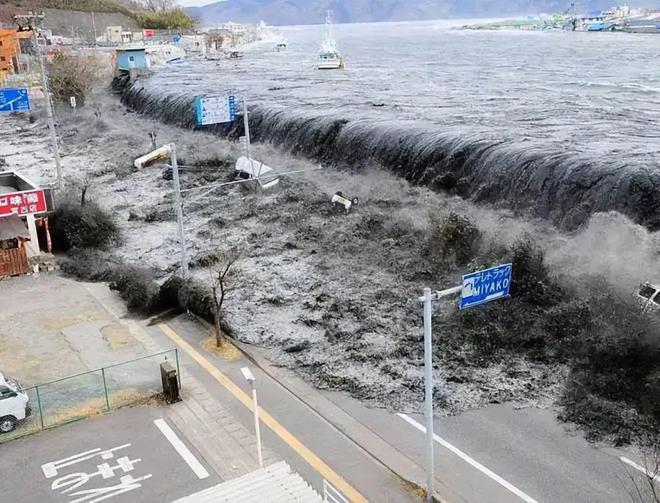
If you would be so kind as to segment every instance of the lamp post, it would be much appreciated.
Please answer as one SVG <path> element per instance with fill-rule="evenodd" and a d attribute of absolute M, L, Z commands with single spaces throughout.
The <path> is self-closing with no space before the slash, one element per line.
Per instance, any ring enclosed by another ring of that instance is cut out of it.
<path fill-rule="evenodd" d="M 432 324 L 433 302 L 455 294 L 461 294 L 460 309 L 465 309 L 477 306 L 499 299 L 508 298 L 512 275 L 512 264 L 508 263 L 463 275 L 461 285 L 439 291 L 432 292 L 430 288 L 425 288 L 423 296 L 416 299 L 423 304 L 424 322 L 425 405 L 427 451 L 427 501 L 432 503 L 433 497 L 434 468 L 433 395 L 432 352 Z"/>
<path fill-rule="evenodd" d="M 245 379 L 250 383 L 252 392 L 253 406 L 255 429 L 257 447 L 259 467 L 263 469 L 263 461 L 261 441 L 259 418 L 256 385 L 256 379 L 248 367 L 242 367 L 241 371 Z"/>

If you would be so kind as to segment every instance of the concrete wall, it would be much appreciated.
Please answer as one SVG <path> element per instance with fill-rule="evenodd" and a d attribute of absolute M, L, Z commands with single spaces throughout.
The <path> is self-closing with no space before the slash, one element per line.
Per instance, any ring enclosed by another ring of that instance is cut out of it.
<path fill-rule="evenodd" d="M 52 30 L 53 34 L 68 37 L 76 36 L 92 42 L 94 41 L 94 25 L 95 23 L 97 37 L 105 34 L 107 26 L 121 26 L 123 30 L 128 30 L 139 31 L 140 29 L 137 24 L 132 18 L 120 13 L 94 13 L 94 24 L 92 21 L 92 15 L 90 12 L 68 11 L 53 9 L 45 9 L 46 18 L 44 25 L 46 28 Z"/>

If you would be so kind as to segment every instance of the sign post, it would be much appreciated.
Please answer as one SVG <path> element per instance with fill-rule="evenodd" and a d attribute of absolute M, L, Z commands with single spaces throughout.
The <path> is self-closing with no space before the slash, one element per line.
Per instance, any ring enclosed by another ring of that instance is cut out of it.
<path fill-rule="evenodd" d="M 509 291 L 511 282 L 512 264 L 510 263 L 464 275 L 460 286 L 453 287 L 445 290 L 432 292 L 430 288 L 425 288 L 423 296 L 418 298 L 419 302 L 423 303 L 424 327 L 424 360 L 425 402 L 427 457 L 427 499 L 429 503 L 433 501 L 434 472 L 434 439 L 433 406 L 432 342 L 432 322 L 433 302 L 457 293 L 461 293 L 459 309 L 465 309 L 500 299 L 509 297 Z"/>

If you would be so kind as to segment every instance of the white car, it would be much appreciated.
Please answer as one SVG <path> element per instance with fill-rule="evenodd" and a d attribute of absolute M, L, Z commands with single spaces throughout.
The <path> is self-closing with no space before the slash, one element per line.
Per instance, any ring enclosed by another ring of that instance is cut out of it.
<path fill-rule="evenodd" d="M 12 431 L 20 421 L 31 415 L 31 409 L 28 396 L 23 390 L 22 386 L 14 379 L 7 377 L 0 373 L 0 433 L 7 433 Z"/>
<path fill-rule="evenodd" d="M 236 177 L 240 180 L 251 180 L 263 189 L 268 189 L 276 186 L 279 182 L 279 178 L 277 174 L 272 168 L 257 160 L 243 156 L 237 160 L 235 167 Z"/>
<path fill-rule="evenodd" d="M 644 311 L 650 310 L 651 309 L 656 310 L 660 310 L 660 286 L 655 285 L 648 282 L 641 284 L 636 294 L 636 296 L 640 301 L 643 305 Z"/>

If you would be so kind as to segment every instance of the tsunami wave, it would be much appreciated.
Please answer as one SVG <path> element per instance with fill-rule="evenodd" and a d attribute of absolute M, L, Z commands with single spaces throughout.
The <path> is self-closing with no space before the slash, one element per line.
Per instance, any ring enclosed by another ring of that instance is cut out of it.
<path fill-rule="evenodd" d="M 457 195 L 472 202 L 510 209 L 517 213 L 549 220 L 562 229 L 573 230 L 583 225 L 594 213 L 616 211 L 652 231 L 660 229 L 660 170 L 649 165 L 623 164 L 585 158 L 573 152 L 560 152 L 527 147 L 523 142 L 499 141 L 472 136 L 459 137 L 413 125 L 395 123 L 300 112 L 262 104 L 254 104 L 250 111 L 251 138 L 256 141 L 273 143 L 291 152 L 340 167 L 355 169 L 377 164 L 415 184 L 422 184 L 434 190 Z M 121 93 L 121 101 L 129 108 L 163 122 L 173 123 L 185 128 L 196 128 L 193 101 L 190 95 L 155 93 L 144 88 L 139 80 L 130 85 L 125 78 L 112 83 Z M 229 125 L 207 126 L 200 128 L 230 138 L 237 138 L 244 133 L 242 121 L 238 120 Z"/>

